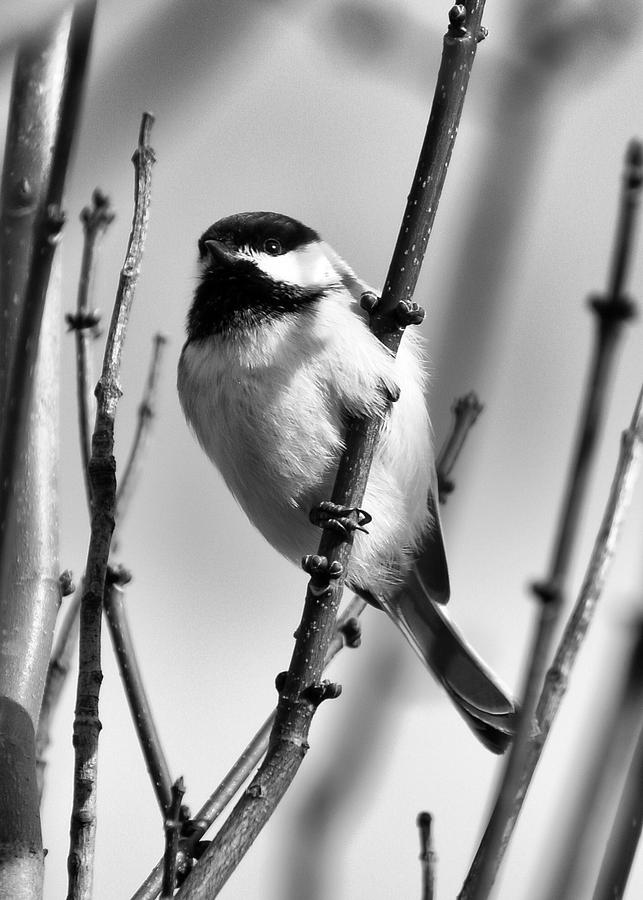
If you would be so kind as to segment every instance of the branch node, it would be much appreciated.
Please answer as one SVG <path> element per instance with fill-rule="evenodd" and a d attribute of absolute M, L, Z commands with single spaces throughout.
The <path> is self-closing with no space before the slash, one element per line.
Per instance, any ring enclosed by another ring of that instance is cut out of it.
<path fill-rule="evenodd" d="M 106 582 L 109 584 L 113 584 L 122 587 L 127 584 L 132 580 L 132 573 L 124 566 L 119 564 L 115 566 L 111 565 L 108 565 L 106 575 Z"/>
<path fill-rule="evenodd" d="M 604 327 L 628 321 L 636 316 L 637 312 L 636 305 L 634 301 L 625 295 L 615 296 L 611 297 L 607 296 L 596 295 L 589 298 L 588 302 L 590 307 L 597 315 L 599 320 L 599 324 Z"/>
<path fill-rule="evenodd" d="M 68 327 L 68 332 L 75 331 L 91 330 L 94 337 L 98 337 L 100 333 L 98 327 L 101 317 L 100 310 L 92 311 L 81 311 L 74 313 L 69 313 L 65 314 L 65 321 Z"/>
<path fill-rule="evenodd" d="M 476 43 L 481 43 L 488 35 L 488 30 L 485 26 L 480 26 L 476 33 Z"/>
<path fill-rule="evenodd" d="M 536 581 L 531 583 L 530 588 L 532 592 L 541 602 L 544 606 L 552 604 L 560 605 L 562 601 L 562 590 L 559 583 L 551 581 Z"/>
<path fill-rule="evenodd" d="M 643 186 L 643 144 L 638 139 L 632 139 L 628 146 L 626 154 L 624 178 L 626 187 L 630 190 L 636 191 Z"/>
<path fill-rule="evenodd" d="M 47 240 L 50 245 L 56 245 L 59 241 L 61 237 L 61 233 L 66 221 L 66 217 L 64 212 L 59 204 L 56 203 L 48 205 L 46 218 Z"/>
<path fill-rule="evenodd" d="M 253 799 L 258 799 L 262 797 L 263 791 L 261 784 L 257 782 L 250 784 L 246 791 L 246 795 Z"/>
<path fill-rule="evenodd" d="M 83 225 L 84 229 L 86 235 L 96 235 L 107 228 L 114 221 L 115 213 L 111 206 L 110 198 L 98 187 L 94 189 L 92 196 L 92 205 L 84 207 L 81 211 L 79 218 Z"/>
<path fill-rule="evenodd" d="M 321 682 L 312 684 L 307 687 L 301 692 L 300 696 L 316 708 L 325 700 L 338 698 L 343 690 L 340 684 L 326 680 Z"/>
<path fill-rule="evenodd" d="M 360 299 L 360 307 L 370 314 L 373 314 L 380 302 L 380 297 L 372 291 L 367 291 L 362 293 Z"/>
<path fill-rule="evenodd" d="M 338 628 L 344 638 L 345 645 L 350 648 L 356 648 L 360 646 L 362 633 L 361 624 L 358 618 L 352 617 L 343 622 L 345 623 Z"/>
<path fill-rule="evenodd" d="M 275 678 L 275 687 L 278 693 L 281 693 L 285 686 L 286 680 L 288 675 L 288 671 L 280 671 Z"/>
<path fill-rule="evenodd" d="M 59 574 L 59 580 L 62 598 L 68 596 L 74 593 L 76 589 L 76 586 L 73 581 L 73 575 L 71 570 L 67 569 Z"/>

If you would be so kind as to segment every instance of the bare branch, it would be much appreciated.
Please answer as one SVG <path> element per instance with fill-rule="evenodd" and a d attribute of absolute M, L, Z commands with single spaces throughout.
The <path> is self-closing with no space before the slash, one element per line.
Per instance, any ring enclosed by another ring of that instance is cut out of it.
<path fill-rule="evenodd" d="M 140 268 L 148 222 L 151 185 L 151 173 L 154 157 L 149 141 L 153 118 L 146 112 L 142 118 L 138 147 L 133 158 L 136 173 L 134 216 L 128 249 L 121 274 L 104 356 L 102 374 L 96 390 L 97 408 L 89 470 L 92 501 L 91 534 L 84 579 L 84 592 L 81 606 L 79 672 L 74 724 L 75 774 L 68 863 L 69 883 L 68 900 L 85 900 L 91 896 L 96 822 L 96 780 L 98 737 L 100 729 L 98 702 L 102 674 L 100 664 L 101 613 L 116 505 L 115 461 L 113 456 L 115 412 L 121 393 L 119 378 L 122 349 Z"/>
<path fill-rule="evenodd" d="M 45 310 L 51 264 L 37 285 L 35 271 L 45 235 L 46 203 L 62 193 L 61 174 L 67 169 L 67 148 L 75 129 L 77 106 L 72 100 L 71 71 L 75 71 L 82 85 L 82 67 L 75 66 L 78 56 L 70 42 L 75 20 L 66 12 L 19 47 L 15 62 L 3 167 L 0 224 L 0 506 L 0 778 L 0 895 L 20 900 L 41 895 L 44 869 L 39 807 L 35 736 L 60 596 L 58 552 L 58 487 L 59 323 L 58 278 L 53 278 Z"/>
<path fill-rule="evenodd" d="M 102 235 L 114 219 L 114 214 L 110 207 L 110 199 L 97 188 L 92 195 L 92 206 L 84 207 L 80 217 L 83 224 L 84 242 L 77 297 L 76 314 L 67 314 L 66 319 L 69 329 L 75 331 L 77 397 L 79 432 L 83 475 L 86 489 L 88 509 L 91 503 L 89 477 L 89 462 L 91 450 L 91 411 L 93 407 L 93 398 L 90 388 L 90 370 L 89 347 L 90 336 L 95 337 L 100 317 L 96 310 L 89 310 L 90 296 L 96 259 L 95 254 L 97 243 Z"/>
<path fill-rule="evenodd" d="M 137 426 L 127 462 L 121 476 L 117 493 L 117 516 L 120 524 L 126 512 L 137 480 L 139 467 L 154 416 L 158 383 L 167 337 L 158 332 L 154 337 L 152 354 L 142 400 L 139 406 Z"/>
<path fill-rule="evenodd" d="M 130 710 L 148 770 L 162 815 L 166 815 L 172 802 L 172 780 L 144 687 L 134 648 L 125 608 L 123 586 L 132 578 L 123 568 L 108 573 L 104 599 L 104 605 L 113 645 Z"/>
<path fill-rule="evenodd" d="M 584 880 L 587 863 L 596 859 L 596 828 L 602 828 L 605 817 L 605 800 L 615 793 L 631 754 L 632 748 L 641 729 L 641 711 L 643 707 L 643 644 L 640 624 L 634 631 L 633 640 L 627 650 L 629 658 L 615 693 L 603 715 L 600 730 L 584 764 L 582 785 L 572 809 L 566 836 L 559 839 L 558 859 L 547 895 L 550 900 L 580 896 L 578 879 Z M 641 786 L 640 781 L 625 802 L 630 808 L 641 804 Z M 611 875 L 617 877 L 624 887 L 623 872 L 612 870 Z M 612 862 L 622 863 L 619 851 Z M 618 897 L 610 888 L 606 897 Z M 632 822 L 626 822 L 626 830 L 630 831 Z M 617 850 L 617 846 L 613 844 L 611 850 Z M 616 660 L 607 661 L 619 665 Z"/>
<path fill-rule="evenodd" d="M 449 476 L 454 467 L 469 432 L 484 408 L 477 395 L 473 390 L 467 394 L 457 399 L 451 409 L 453 416 L 453 424 L 452 429 L 436 460 L 436 468 L 438 480 L 439 502 L 445 503 L 448 495 L 454 490 L 455 485 Z"/>
<path fill-rule="evenodd" d="M 65 180 L 82 97 L 96 3 L 92 0 L 85 0 L 74 7 L 69 36 L 66 74 L 60 105 L 60 117 L 45 197 L 36 217 L 31 263 L 22 306 L 6 393 L 0 453 L 0 559 L 4 557 L 9 505 L 21 449 L 23 445 L 45 301 L 56 247 L 64 221 L 61 205 Z"/>
<path fill-rule="evenodd" d="M 216 896 L 271 815 L 298 770 L 308 745 L 307 738 L 312 718 L 321 701 L 338 695 L 340 687 L 321 680 L 327 647 L 331 640 L 352 541 L 325 527 L 317 555 L 305 559 L 311 577 L 289 670 L 281 681 L 279 703 L 266 757 L 252 782 L 178 893 L 184 900 Z M 452 7 L 431 115 L 381 301 L 366 294 L 373 332 L 395 354 L 405 326 L 420 323 L 423 313 L 411 301 L 447 169 L 478 40 L 482 36 L 480 24 L 484 0 L 472 0 L 466 5 Z M 382 423 L 382 419 L 367 421 L 352 420 L 346 429 L 346 450 L 341 458 L 331 501 L 343 507 L 359 509 Z"/>
<path fill-rule="evenodd" d="M 591 305 L 597 321 L 596 339 L 575 449 L 562 507 L 548 575 L 545 579 L 532 585 L 533 592 L 540 601 L 540 608 L 528 657 L 522 692 L 522 702 L 513 744 L 506 762 L 497 799 L 483 839 L 486 848 L 484 855 L 477 854 L 459 898 L 486 899 L 493 884 L 507 844 L 504 836 L 529 753 L 528 746 L 532 738 L 533 717 L 551 656 L 552 643 L 566 597 L 569 567 L 601 426 L 604 419 L 608 388 L 617 342 L 623 323 L 634 315 L 634 305 L 622 294 L 635 218 L 636 198 L 641 188 L 641 151 L 633 152 L 633 143 L 627 151 L 621 201 L 621 213 L 615 248 L 615 262 L 608 297 L 592 298 Z"/>
<path fill-rule="evenodd" d="M 630 428 L 623 433 L 619 458 L 609 497 L 581 590 L 546 678 L 536 711 L 536 737 L 529 745 L 509 812 L 501 810 L 502 819 L 496 804 L 458 900 L 470 900 L 480 881 L 480 870 L 486 858 L 492 858 L 496 873 L 513 832 L 528 789 L 550 730 L 566 690 L 575 660 L 590 623 L 597 602 L 602 592 L 614 553 L 618 534 L 626 513 L 638 472 L 643 434 L 643 389 L 641 390 Z M 500 844 L 491 840 L 492 827 L 500 829 Z"/>
<path fill-rule="evenodd" d="M 593 900 L 619 900 L 623 897 L 640 838 L 643 825 L 643 730 L 638 719 L 639 733 L 633 755 L 622 790 L 618 807 L 606 848 L 598 878 Z M 637 624 L 637 640 L 630 668 L 630 685 L 626 690 L 627 700 L 631 698 L 638 702 L 638 711 L 640 711 L 641 676 L 643 672 L 643 624 L 640 620 Z M 619 716 L 624 711 L 619 708 Z"/>
<path fill-rule="evenodd" d="M 67 570 L 60 577 L 62 597 L 74 595 L 58 631 L 56 641 L 49 660 L 41 708 L 36 735 L 36 758 L 38 789 L 41 803 L 44 789 L 44 777 L 46 766 L 46 753 L 50 743 L 50 734 L 53 715 L 58 705 L 64 684 L 68 675 L 77 641 L 78 633 L 78 616 L 82 593 L 82 586 L 77 590 L 71 579 L 71 575 Z"/>

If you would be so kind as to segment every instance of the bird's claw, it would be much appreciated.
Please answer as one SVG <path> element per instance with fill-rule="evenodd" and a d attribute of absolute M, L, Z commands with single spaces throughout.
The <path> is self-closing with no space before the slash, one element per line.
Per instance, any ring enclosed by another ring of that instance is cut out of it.
<path fill-rule="evenodd" d="M 368 534 L 367 528 L 363 527 L 372 521 L 372 517 L 368 512 L 357 507 L 350 508 L 341 506 L 330 501 L 322 501 L 319 505 L 312 509 L 310 515 L 311 523 L 323 528 L 329 528 L 337 532 L 343 539 L 348 539 L 353 531 L 359 531 Z"/>

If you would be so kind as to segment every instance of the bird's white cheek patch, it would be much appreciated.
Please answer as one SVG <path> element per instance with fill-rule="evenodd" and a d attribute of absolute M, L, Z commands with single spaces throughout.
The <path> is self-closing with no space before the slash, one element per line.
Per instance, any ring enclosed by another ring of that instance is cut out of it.
<path fill-rule="evenodd" d="M 320 248 L 318 244 L 309 244 L 305 246 L 275 257 L 265 253 L 256 253 L 253 259 L 259 268 L 274 280 L 298 285 L 302 287 L 319 287 L 337 282 L 337 276 L 327 258 Z"/>

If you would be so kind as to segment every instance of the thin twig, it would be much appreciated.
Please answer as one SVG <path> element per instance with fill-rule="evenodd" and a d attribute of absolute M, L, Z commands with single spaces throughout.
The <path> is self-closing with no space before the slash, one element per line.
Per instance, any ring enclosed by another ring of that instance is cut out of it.
<path fill-rule="evenodd" d="M 515 790 L 510 811 L 503 819 L 500 846 L 495 852 L 496 871 L 499 866 L 516 824 L 527 792 L 551 728 L 567 688 L 573 666 L 591 621 L 596 604 L 602 592 L 615 551 L 618 534 L 626 513 L 638 472 L 643 434 L 643 392 L 642 388 L 630 427 L 623 433 L 619 458 L 609 497 L 581 590 L 562 637 L 553 662 L 547 674 L 535 715 L 535 738 L 529 745 L 518 785 Z M 458 900 L 470 900 L 478 883 L 479 869 L 490 854 L 490 826 L 497 814 L 495 806 Z"/>
<path fill-rule="evenodd" d="M 127 461 L 120 479 L 117 494 L 117 515 L 119 523 L 127 510 L 137 479 L 140 463 L 152 422 L 156 412 L 155 407 L 159 375 L 161 368 L 164 348 L 167 342 L 167 336 L 157 332 L 153 340 L 153 348 L 143 395 L 138 411 L 138 419 L 135 434 Z"/>
<path fill-rule="evenodd" d="M 311 576 L 289 670 L 281 681 L 279 702 L 267 754 L 256 776 L 177 894 L 185 900 L 216 896 L 275 809 L 295 775 L 306 753 L 308 732 L 315 710 L 324 699 L 339 696 L 339 686 L 321 682 L 326 651 L 332 636 L 352 543 L 332 530 L 324 528 L 317 556 L 307 557 L 307 569 Z M 428 126 L 381 300 L 376 302 L 368 295 L 372 331 L 395 354 L 405 326 L 420 323 L 423 314 L 413 303 L 412 298 L 430 234 L 453 145 L 468 81 L 479 38 L 483 0 L 472 0 L 468 4 L 451 8 L 449 29 L 444 39 L 443 56 Z M 346 430 L 346 449 L 340 461 L 331 501 L 344 507 L 357 509 L 360 505 L 383 420 L 351 421 Z"/>
<path fill-rule="evenodd" d="M 100 729 L 98 702 L 102 674 L 100 664 L 100 643 L 102 604 L 114 521 L 116 497 L 115 463 L 113 455 L 115 412 L 121 393 L 119 378 L 122 349 L 140 268 L 148 222 L 151 185 L 151 173 L 154 157 L 149 141 L 153 118 L 146 112 L 142 119 L 137 150 L 133 158 L 136 171 L 134 217 L 127 253 L 121 274 L 104 356 L 102 374 L 96 389 L 97 409 L 90 464 L 92 506 L 90 543 L 85 571 L 80 623 L 79 675 L 74 724 L 75 767 L 74 796 L 70 830 L 70 850 L 68 860 L 69 885 L 68 900 L 86 900 L 91 896 L 96 822 L 96 780 L 98 737 Z"/>
<path fill-rule="evenodd" d="M 75 331 L 78 422 L 83 476 L 86 489 L 88 508 L 91 504 L 89 474 L 89 462 L 91 451 L 91 412 L 93 405 L 93 398 L 90 387 L 90 370 L 89 347 L 90 336 L 95 337 L 100 316 L 96 310 L 90 310 L 90 297 L 96 260 L 95 252 L 98 241 L 114 219 L 114 214 L 110 207 L 110 199 L 97 188 L 92 195 L 92 205 L 84 208 L 81 213 L 80 218 L 83 225 L 84 239 L 81 267 L 77 295 L 77 305 L 75 314 L 67 314 L 66 319 L 69 329 Z"/>
<path fill-rule="evenodd" d="M 33 373 L 35 369 L 44 307 L 56 247 L 64 221 L 61 205 L 65 181 L 82 99 L 96 4 L 95 0 L 85 0 L 74 7 L 70 29 L 67 68 L 61 101 L 59 122 L 45 198 L 36 218 L 31 262 L 8 380 L 0 449 L 0 559 L 4 558 L 9 508 L 20 451 L 23 445 L 30 400 Z"/>
<path fill-rule="evenodd" d="M 183 779 L 181 776 L 171 787 L 171 800 L 167 810 L 164 826 L 165 832 L 165 845 L 162 898 L 173 898 L 176 881 L 177 867 L 177 857 L 179 846 L 179 840 L 181 828 L 181 805 L 185 790 Z"/>
<path fill-rule="evenodd" d="M 104 599 L 104 606 L 114 649 L 130 710 L 159 806 L 162 814 L 166 815 L 172 801 L 172 780 L 144 687 L 125 610 L 123 586 L 132 578 L 122 567 L 112 572 L 106 583 Z"/>
<path fill-rule="evenodd" d="M 641 712 L 643 708 L 643 645 L 641 630 L 637 628 L 634 639 L 629 648 L 629 659 L 614 696 L 602 718 L 601 726 L 584 766 L 582 786 L 569 819 L 566 837 L 554 836 L 559 848 L 558 859 L 547 895 L 550 900 L 579 896 L 579 879 L 584 879 L 587 866 L 596 860 L 596 847 L 594 841 L 598 828 L 602 830 L 605 813 L 605 801 L 616 788 L 641 728 Z M 634 793 L 640 806 L 640 783 Z M 627 798 L 630 805 L 633 798 Z"/>
<path fill-rule="evenodd" d="M 207 801 L 186 826 L 180 854 L 183 860 L 191 859 L 195 852 L 197 846 L 207 831 L 237 793 L 265 754 L 275 717 L 275 710 L 268 717 Z M 356 596 L 351 598 L 337 624 L 333 638 L 329 645 L 324 667 L 325 669 L 344 647 L 357 647 L 360 640 L 359 617 L 366 607 L 365 601 Z M 133 896 L 132 900 L 153 900 L 158 896 L 161 889 L 163 870 L 163 860 L 160 860 L 145 881 Z"/>
<path fill-rule="evenodd" d="M 521 696 L 522 701 L 513 744 L 505 765 L 497 798 L 483 839 L 485 850 L 482 856 L 479 849 L 460 896 L 461 900 L 484 900 L 492 887 L 507 844 L 504 837 L 529 752 L 528 745 L 532 739 L 533 719 L 546 672 L 551 659 L 551 650 L 556 630 L 566 599 L 568 574 L 601 426 L 604 419 L 608 388 L 618 339 L 624 323 L 634 315 L 634 305 L 623 293 L 632 232 L 635 224 L 636 199 L 641 189 L 641 145 L 633 141 L 627 151 L 620 206 L 621 212 L 613 256 L 621 262 L 613 266 L 614 274 L 609 283 L 611 293 L 604 297 L 592 299 L 590 305 L 596 317 L 597 328 L 595 345 L 574 452 L 548 574 L 544 580 L 533 584 L 532 589 L 540 604 L 529 652 Z"/>
<path fill-rule="evenodd" d="M 432 817 L 430 813 L 426 812 L 421 812 L 417 818 L 417 824 L 420 840 L 420 853 L 419 858 L 421 863 L 422 879 L 422 887 L 421 900 L 433 900 L 435 889 L 435 853 L 433 849 L 432 830 Z"/>
<path fill-rule="evenodd" d="M 436 460 L 436 469 L 438 481 L 439 502 L 444 504 L 448 496 L 455 488 L 454 482 L 449 478 L 461 451 L 469 431 L 484 408 L 477 395 L 473 390 L 457 399 L 451 408 L 453 419 L 452 429 Z"/>
<path fill-rule="evenodd" d="M 78 634 L 78 615 L 82 593 L 82 584 L 77 590 L 71 579 L 71 573 L 67 570 L 60 575 L 61 593 L 62 597 L 74 595 L 58 631 L 57 637 L 49 660 L 36 736 L 36 759 L 38 790 L 41 803 L 44 789 L 44 775 L 46 767 L 46 753 L 50 743 L 50 733 L 53 714 L 58 705 L 62 691 L 71 665 Z"/>

